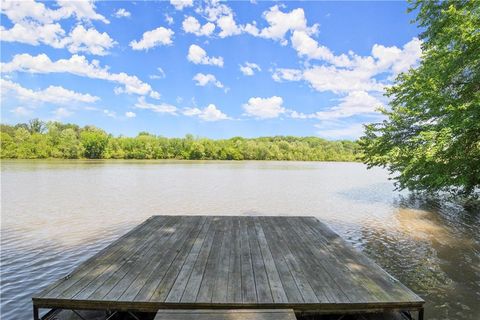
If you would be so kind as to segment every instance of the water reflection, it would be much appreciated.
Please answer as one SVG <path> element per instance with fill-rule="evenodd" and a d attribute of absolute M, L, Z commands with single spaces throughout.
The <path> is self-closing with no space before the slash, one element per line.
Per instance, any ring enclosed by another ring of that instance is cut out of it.
<path fill-rule="evenodd" d="M 367 254 L 388 271 L 427 300 L 427 315 L 429 319 L 476 319 L 480 311 L 480 214 L 474 209 L 467 211 L 460 206 L 449 203 L 428 202 L 394 191 L 385 171 L 378 169 L 367 171 L 363 165 L 354 163 L 272 162 L 127 161 L 6 161 L 2 161 L 1 274 L 2 318 L 9 319 L 29 318 L 31 313 L 30 296 L 53 280 L 65 275 L 76 265 L 110 243 L 114 239 L 153 214 L 314 215 L 328 223 L 348 241 Z"/>

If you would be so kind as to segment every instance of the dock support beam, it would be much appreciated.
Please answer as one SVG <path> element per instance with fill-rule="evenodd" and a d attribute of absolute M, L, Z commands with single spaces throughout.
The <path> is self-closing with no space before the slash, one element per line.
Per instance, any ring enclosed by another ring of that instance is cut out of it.
<path fill-rule="evenodd" d="M 38 307 L 34 305 L 33 308 L 33 319 L 36 320 L 40 320 L 39 313 L 39 309 Z"/>
<path fill-rule="evenodd" d="M 424 308 L 422 307 L 418 312 L 418 320 L 424 320 Z"/>

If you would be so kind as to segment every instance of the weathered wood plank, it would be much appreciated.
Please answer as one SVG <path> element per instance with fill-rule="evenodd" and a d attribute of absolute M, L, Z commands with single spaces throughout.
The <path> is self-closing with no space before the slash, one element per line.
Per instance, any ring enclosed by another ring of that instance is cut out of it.
<path fill-rule="evenodd" d="M 288 299 L 284 289 L 273 257 L 261 225 L 257 218 L 254 221 L 256 235 L 262 255 L 272 295 L 273 301 L 277 303 L 284 303 L 288 302 Z"/>
<path fill-rule="evenodd" d="M 268 223 L 268 218 L 259 218 L 266 240 L 270 249 L 275 262 L 276 268 L 278 271 L 284 290 L 289 302 L 297 303 L 301 303 L 305 302 L 298 286 L 291 272 L 286 259 L 283 254 L 282 248 L 279 244 L 276 238 L 272 237 L 272 233 L 268 232 L 269 228 Z"/>
<path fill-rule="evenodd" d="M 164 302 L 168 294 L 184 264 L 189 253 L 192 249 L 195 242 L 201 232 L 205 230 L 206 217 L 202 217 L 202 222 L 196 226 L 198 227 L 194 231 L 190 232 L 189 237 L 178 252 L 177 255 L 160 283 L 157 287 L 154 293 L 150 298 L 150 301 L 157 301 Z"/>
<path fill-rule="evenodd" d="M 95 278 L 114 267 L 124 259 L 132 254 L 132 249 L 136 247 L 142 247 L 147 241 L 149 235 L 156 232 L 157 228 L 167 221 L 167 217 L 162 219 L 150 219 L 146 222 L 125 235 L 114 243 L 103 250 L 83 264 L 69 276 L 63 279 L 56 285 L 51 288 L 44 296 L 54 298 L 61 297 L 65 297 L 69 298 L 73 297 L 87 285 L 96 279 Z M 146 233 L 147 237 L 144 237 Z M 135 250 L 133 254 L 137 252 Z"/>
<path fill-rule="evenodd" d="M 281 232 L 281 230 L 278 225 L 285 222 L 284 218 L 280 220 L 269 219 L 265 219 L 266 225 L 270 226 L 266 228 L 276 242 L 281 246 L 283 255 L 293 277 L 306 303 L 316 303 L 320 302 L 315 292 L 311 286 L 305 272 L 301 267 L 295 256 L 292 252 L 289 245 L 288 241 L 289 239 L 288 234 L 284 235 Z"/>
<path fill-rule="evenodd" d="M 177 255 L 185 241 L 189 238 L 191 232 L 193 232 L 197 228 L 199 223 L 203 223 L 202 217 L 183 218 L 187 226 L 185 230 L 178 230 L 171 239 L 173 239 L 171 243 L 165 243 L 164 245 L 167 249 L 163 255 L 159 259 L 155 259 L 151 261 L 140 279 L 140 284 L 134 286 L 135 290 L 134 289 L 131 296 L 135 292 L 137 288 L 141 288 L 135 296 L 134 301 L 149 301 L 163 278 L 165 274 Z"/>
<path fill-rule="evenodd" d="M 223 226 L 223 233 L 222 246 L 220 250 L 219 263 L 217 275 L 211 301 L 217 303 L 223 303 L 227 302 L 228 286 L 228 273 L 230 261 L 230 256 L 232 237 L 232 219 L 226 219 L 225 223 Z"/>
<path fill-rule="evenodd" d="M 254 217 L 247 217 L 247 230 L 252 260 L 252 264 L 254 273 L 255 285 L 257 297 L 257 301 L 260 303 L 272 303 L 273 299 L 269 282 L 265 267 L 265 263 L 261 252 L 259 246 L 258 242 L 258 238 L 256 234 L 254 222 Z"/>
<path fill-rule="evenodd" d="M 215 235 L 215 239 L 210 253 L 208 259 L 205 271 L 202 280 L 196 301 L 198 303 L 211 303 L 215 284 L 215 281 L 218 276 L 219 263 L 220 259 L 220 252 L 222 245 L 222 241 L 225 230 L 224 231 L 225 219 L 220 218 L 216 225 L 217 231 Z"/>
<path fill-rule="evenodd" d="M 240 217 L 232 217 L 232 225 L 233 229 L 232 234 L 232 247 L 229 259 L 230 261 L 228 274 L 228 278 L 227 301 L 235 303 L 242 303 L 242 293 L 241 272 L 240 239 Z"/>
<path fill-rule="evenodd" d="M 257 297 L 256 292 L 254 275 L 253 266 L 250 247 L 249 243 L 247 225 L 245 217 L 241 217 L 239 226 L 240 230 L 240 239 L 241 261 L 241 270 L 242 292 L 242 301 L 245 303 L 253 303 L 257 302 Z"/>
<path fill-rule="evenodd" d="M 212 220 L 211 224 L 211 228 L 203 246 L 202 247 L 191 274 L 189 278 L 185 289 L 181 299 L 181 303 L 193 303 L 196 301 L 200 288 L 205 270 L 215 237 L 217 236 L 217 225 L 219 220 L 214 218 L 209 218 Z"/>
<path fill-rule="evenodd" d="M 183 295 L 185 289 L 198 257 L 203 246 L 206 241 L 208 235 L 211 230 L 212 219 L 207 219 L 203 228 L 196 240 L 182 268 L 165 301 L 168 302 L 179 302 Z"/>
<path fill-rule="evenodd" d="M 101 273 L 97 275 L 95 279 L 91 281 L 81 289 L 77 283 L 77 292 L 73 297 L 76 299 L 84 299 L 89 297 L 100 288 L 103 287 L 107 290 L 108 285 L 106 285 L 107 280 L 111 279 L 110 281 L 112 282 L 114 275 L 120 273 L 122 267 L 127 268 L 132 265 L 135 261 L 142 261 L 141 256 L 148 254 L 148 252 L 157 242 L 156 240 L 161 236 L 165 236 L 167 235 L 166 231 L 176 224 L 179 219 L 174 217 L 169 217 L 165 219 L 163 224 L 155 229 L 151 232 L 139 233 L 143 234 L 147 241 L 143 243 L 139 242 L 137 247 L 125 248 L 129 253 L 129 255 L 124 256 L 119 259 L 117 259 L 115 263 L 110 263 L 110 266 Z M 110 291 L 113 287 L 109 287 Z M 172 234 L 168 234 L 169 237 Z"/>
<path fill-rule="evenodd" d="M 160 310 L 158 311 L 154 320 L 296 320 L 295 314 L 292 309 L 259 309 L 255 310 L 251 309 L 240 309 L 236 310 Z"/>

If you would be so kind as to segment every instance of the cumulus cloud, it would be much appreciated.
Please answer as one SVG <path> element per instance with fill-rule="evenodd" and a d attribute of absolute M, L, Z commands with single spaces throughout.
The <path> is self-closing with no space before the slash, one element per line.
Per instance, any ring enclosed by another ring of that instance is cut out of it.
<path fill-rule="evenodd" d="M 174 32 L 170 29 L 162 27 L 159 27 L 153 30 L 145 32 L 142 37 L 139 41 L 134 40 L 130 42 L 130 47 L 134 50 L 147 50 L 154 47 L 161 45 L 169 45 L 173 43 L 172 38 Z"/>
<path fill-rule="evenodd" d="M 282 46 L 288 43 L 285 38 L 286 34 L 291 31 L 303 31 L 309 34 L 317 32 L 318 26 L 317 24 L 310 27 L 307 26 L 307 22 L 303 8 L 298 8 L 286 13 L 281 11 L 279 6 L 275 5 L 262 14 L 267 23 L 270 25 L 260 30 L 250 24 L 250 29 L 249 33 L 255 36 L 276 40 L 281 42 Z"/>
<path fill-rule="evenodd" d="M 1 41 L 10 42 L 17 42 L 35 45 L 45 44 L 57 48 L 67 48 L 71 53 L 82 52 L 97 55 L 104 55 L 108 53 L 107 51 L 117 43 L 105 32 L 101 33 L 92 27 L 86 29 L 82 25 L 78 25 L 68 34 L 57 21 L 75 16 L 80 21 L 100 20 L 105 23 L 110 23 L 107 19 L 95 11 L 95 6 L 93 1 L 69 1 L 57 0 L 58 9 L 51 9 L 47 7 L 42 3 L 31 0 L 25 0 L 21 1 L 2 1 L 2 13 L 12 22 L 13 26 L 8 29 L 0 25 Z"/>
<path fill-rule="evenodd" d="M 187 58 L 191 63 L 197 64 L 212 65 L 216 66 L 223 67 L 224 62 L 222 57 L 209 57 L 204 49 L 197 45 L 194 44 L 189 47 Z"/>
<path fill-rule="evenodd" d="M 10 29 L 0 26 L 1 41 L 8 42 L 16 42 L 28 44 L 36 46 L 36 45 L 43 44 L 49 45 L 55 48 L 64 48 L 66 44 L 64 40 L 65 32 L 59 23 L 41 24 L 27 22 L 25 23 L 15 23 Z"/>
<path fill-rule="evenodd" d="M 67 42 L 68 49 L 71 53 L 86 52 L 91 54 L 98 55 L 102 56 L 108 54 L 107 50 L 113 47 L 115 43 L 106 32 L 101 33 L 93 28 L 86 29 L 82 26 L 78 25 L 71 32 L 69 37 L 65 40 L 63 40 Z"/>
<path fill-rule="evenodd" d="M 197 73 L 193 78 L 194 81 L 197 86 L 205 86 L 209 84 L 211 84 L 219 88 L 223 88 L 225 86 L 219 81 L 218 81 L 214 75 L 210 74 Z"/>
<path fill-rule="evenodd" d="M 0 33 L 2 37 L 1 41 L 10 42 L 18 42 L 33 45 L 45 44 L 57 48 L 66 48 L 72 53 L 84 52 L 90 54 L 102 56 L 108 54 L 108 50 L 113 47 L 116 43 L 106 32 L 101 33 L 92 27 L 87 29 L 81 25 L 77 25 L 67 36 L 59 23 L 41 25 L 28 22 L 29 23 L 15 24 L 11 29 L 6 29 L 0 25 Z"/>
<path fill-rule="evenodd" d="M 131 13 L 125 9 L 123 8 L 119 8 L 114 14 L 115 17 L 118 18 L 127 18 L 131 16 Z"/>
<path fill-rule="evenodd" d="M 14 93 L 15 98 L 33 103 L 46 103 L 61 104 L 84 103 L 93 103 L 99 100 L 99 97 L 80 93 L 66 89 L 60 86 L 50 86 L 43 90 L 34 90 L 23 87 L 19 84 L 11 81 L 10 80 L 0 79 L 0 83 L 2 88 L 2 93 Z"/>
<path fill-rule="evenodd" d="M 262 119 L 275 118 L 288 111 L 283 106 L 283 99 L 278 96 L 273 96 L 268 98 L 254 97 L 250 98 L 247 103 L 242 106 L 245 111 L 246 115 Z"/>
<path fill-rule="evenodd" d="M 322 59 L 330 64 L 314 65 L 302 70 L 298 69 L 287 69 L 279 68 L 274 71 L 272 78 L 276 81 L 296 81 L 305 80 L 316 90 L 321 92 L 328 91 L 336 93 L 346 93 L 354 91 L 369 91 L 382 92 L 389 83 L 388 81 L 379 81 L 375 77 L 382 74 L 390 75 L 390 78 L 416 65 L 421 57 L 421 40 L 414 38 L 400 49 L 396 47 L 387 47 L 375 44 L 372 48 L 372 55 L 368 56 L 358 56 L 352 52 L 348 55 L 337 56 L 325 54 Z"/>
<path fill-rule="evenodd" d="M 93 0 L 81 1 L 57 0 L 58 9 L 51 9 L 45 6 L 43 3 L 32 0 L 14 0 L 10 1 L 2 1 L 2 14 L 6 15 L 13 23 L 21 23 L 27 21 L 34 21 L 38 23 L 45 24 L 60 20 L 69 18 L 73 16 L 77 18 L 77 20 L 99 20 L 105 23 L 109 23 L 109 21 L 102 15 L 95 11 L 96 8 Z"/>
<path fill-rule="evenodd" d="M 123 86 L 116 89 L 116 93 L 124 92 L 142 95 L 149 95 L 153 97 L 159 97 L 158 92 L 154 91 L 149 84 L 145 83 L 135 76 L 129 75 L 125 73 L 110 73 L 107 67 L 101 67 L 99 61 L 95 60 L 89 62 L 84 56 L 78 55 L 73 55 L 68 59 L 60 59 L 56 61 L 52 61 L 46 54 L 40 54 L 36 56 L 32 56 L 29 54 L 16 54 L 10 62 L 0 63 L 1 70 L 5 73 L 18 72 L 38 73 L 42 74 L 55 73 L 68 73 L 84 77 L 95 79 L 99 79 L 117 83 Z"/>
<path fill-rule="evenodd" d="M 134 106 L 139 109 L 150 110 L 157 113 L 163 113 L 175 115 L 177 111 L 177 107 L 169 104 L 164 103 L 158 104 L 147 103 L 144 97 L 139 97 L 137 102 Z"/>
<path fill-rule="evenodd" d="M 220 110 L 213 104 L 209 104 L 208 106 L 202 109 L 194 107 L 195 108 L 188 108 L 184 109 L 182 113 L 186 116 L 194 116 L 198 117 L 203 120 L 212 122 L 217 121 L 230 119 L 230 117 L 229 117 Z"/>
<path fill-rule="evenodd" d="M 190 7 L 193 6 L 193 0 L 170 0 L 171 5 L 173 5 L 174 6 L 176 10 L 182 10 L 186 7 Z"/>
<path fill-rule="evenodd" d="M 58 10 L 64 10 L 68 16 L 75 15 L 77 19 L 84 20 L 99 20 L 103 22 L 108 24 L 109 22 L 103 15 L 99 14 L 95 11 L 95 7 L 94 0 L 79 1 L 63 0 L 57 0 L 57 2 L 62 8 Z"/>
<path fill-rule="evenodd" d="M 196 10 L 197 13 L 202 15 L 210 22 L 215 24 L 221 31 L 217 34 L 222 38 L 234 35 L 237 35 L 243 32 L 243 27 L 237 24 L 235 20 L 233 10 L 224 3 L 214 0 L 209 1 L 205 1 L 203 6 L 199 6 Z"/>
<path fill-rule="evenodd" d="M 132 118 L 136 117 L 136 113 L 129 111 L 127 112 L 125 112 L 125 116 L 128 118 Z"/>
<path fill-rule="evenodd" d="M 245 75 L 250 76 L 254 75 L 255 71 L 255 70 L 260 71 L 261 71 L 261 69 L 258 65 L 254 63 L 246 62 L 244 65 L 240 65 L 240 71 Z"/>
<path fill-rule="evenodd" d="M 212 34 L 215 28 L 215 27 L 214 23 L 208 22 L 202 26 L 199 22 L 195 17 L 189 16 L 183 21 L 182 26 L 183 30 L 188 33 L 192 33 L 198 36 L 208 36 Z"/>

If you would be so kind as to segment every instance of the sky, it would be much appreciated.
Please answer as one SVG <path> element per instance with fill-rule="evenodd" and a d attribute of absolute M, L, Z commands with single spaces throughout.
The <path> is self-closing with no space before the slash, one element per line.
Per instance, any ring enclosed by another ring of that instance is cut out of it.
<path fill-rule="evenodd" d="M 140 130 L 173 138 L 190 134 L 209 138 L 250 137 L 279 135 L 316 136 L 332 140 L 357 138 L 362 135 L 363 124 L 381 121 L 383 116 L 377 111 L 379 107 L 388 107 L 388 100 L 383 94 L 398 74 L 416 66 L 421 58 L 421 42 L 418 38 L 419 30 L 411 21 L 415 15 L 407 12 L 408 4 L 404 2 L 242 1 L 227 2 L 211 1 L 70 1 L 62 0 L 41 2 L 32 0 L 13 1 L 1 0 L 1 122 L 14 124 L 34 118 L 96 126 L 116 135 L 135 136 Z"/>

